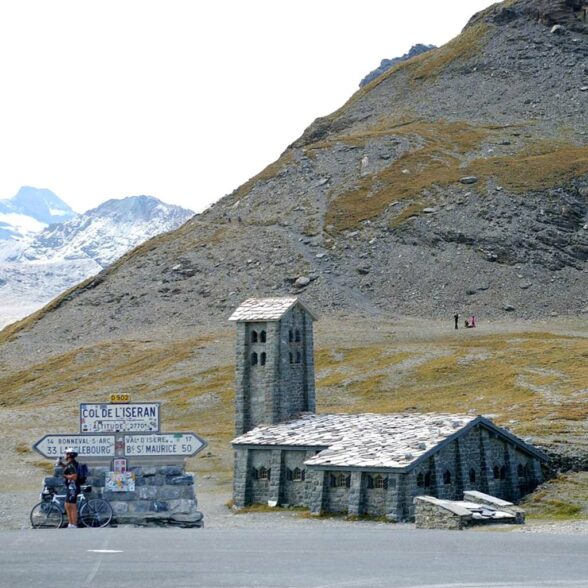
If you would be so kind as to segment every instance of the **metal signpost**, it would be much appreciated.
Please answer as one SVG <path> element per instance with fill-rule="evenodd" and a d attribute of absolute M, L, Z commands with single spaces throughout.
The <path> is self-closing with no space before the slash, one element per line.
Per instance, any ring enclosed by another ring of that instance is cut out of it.
<path fill-rule="evenodd" d="M 140 403 L 131 403 L 129 394 L 111 394 L 109 403 L 80 403 L 80 434 L 47 435 L 34 444 L 33 448 L 44 457 L 51 459 L 62 456 L 66 448 L 71 447 L 85 460 L 97 462 L 111 461 L 113 469 L 115 461 L 130 457 L 136 463 L 146 462 L 151 463 L 159 458 L 167 462 L 182 462 L 185 458 L 194 456 L 208 445 L 205 441 L 193 433 L 188 432 L 174 433 L 160 433 L 160 402 Z"/>
<path fill-rule="evenodd" d="M 45 457 L 51 459 L 63 456 L 66 448 L 73 448 L 82 458 L 113 458 L 115 455 L 115 435 L 81 435 L 55 434 L 45 436 L 34 444 L 32 448 Z"/>
<path fill-rule="evenodd" d="M 195 455 L 206 446 L 206 442 L 193 433 L 164 433 L 160 434 L 140 435 L 124 435 L 125 457 L 189 457 Z"/>
<path fill-rule="evenodd" d="M 144 522 L 150 519 L 164 520 L 185 526 L 202 526 L 202 513 L 196 510 L 197 504 L 195 496 L 193 474 L 184 472 L 186 459 L 197 454 L 208 445 L 205 441 L 192 432 L 160 432 L 160 402 L 131 403 L 128 393 L 110 394 L 110 403 L 81 403 L 79 416 L 80 434 L 60 434 L 46 435 L 33 445 L 33 450 L 62 466 L 61 459 L 67 448 L 78 453 L 78 461 L 87 465 L 92 486 L 96 486 L 97 495 L 104 500 L 111 501 L 116 512 L 123 520 Z M 61 471 L 55 470 L 56 477 L 46 478 L 45 484 L 62 484 Z M 142 493 L 144 485 L 154 483 Z"/>
<path fill-rule="evenodd" d="M 160 432 L 160 403 L 98 404 L 81 403 L 80 408 L 80 433 L 149 432 Z"/>

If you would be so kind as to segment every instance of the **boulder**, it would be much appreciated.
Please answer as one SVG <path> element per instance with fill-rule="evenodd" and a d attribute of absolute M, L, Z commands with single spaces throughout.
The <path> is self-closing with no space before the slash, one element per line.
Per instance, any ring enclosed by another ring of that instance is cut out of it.
<path fill-rule="evenodd" d="M 309 277 L 305 276 L 301 276 L 296 279 L 296 280 L 294 284 L 295 287 L 300 288 L 306 287 L 311 281 Z"/>

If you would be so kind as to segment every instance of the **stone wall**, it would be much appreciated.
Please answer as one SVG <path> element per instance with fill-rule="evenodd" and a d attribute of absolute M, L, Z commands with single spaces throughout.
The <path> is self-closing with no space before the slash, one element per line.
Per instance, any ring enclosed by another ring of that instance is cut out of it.
<path fill-rule="evenodd" d="M 282 410 L 280 416 L 281 421 L 287 420 L 298 415 L 302 412 L 315 412 L 314 365 L 313 334 L 313 322 L 311 317 L 301 306 L 296 306 L 282 317 L 280 328 L 280 344 L 281 358 L 279 379 L 280 383 L 279 391 Z"/>
<path fill-rule="evenodd" d="M 457 505 L 449 505 L 438 499 L 428 496 L 419 496 L 414 499 L 415 505 L 415 523 L 417 528 L 440 529 L 460 530 L 466 527 L 471 520 L 472 516 L 470 511 Z"/>
<path fill-rule="evenodd" d="M 300 305 L 295 305 L 278 321 L 258 322 L 238 322 L 236 342 L 236 416 L 235 420 L 236 434 L 240 435 L 262 424 L 274 424 L 288 420 L 297 416 L 302 412 L 315 412 L 313 329 L 312 317 Z"/>
<path fill-rule="evenodd" d="M 135 492 L 114 492 L 105 490 L 105 481 L 109 467 L 99 466 L 92 466 L 88 463 L 89 475 L 86 483 L 92 486 L 92 492 L 88 497 L 103 498 L 109 502 L 113 510 L 113 522 L 120 524 L 151 525 L 175 525 L 189 527 L 202 525 L 202 514 L 197 509 L 197 502 L 194 489 L 194 474 L 186 473 L 183 466 L 176 465 L 132 467 L 128 470 L 135 473 Z M 62 467 L 55 467 L 54 476 L 44 478 L 44 485 L 57 491 L 57 494 L 65 494 L 65 488 Z"/>
<path fill-rule="evenodd" d="M 331 486 L 331 476 L 338 475 L 339 471 L 325 471 L 306 467 L 303 462 L 316 454 L 314 449 L 249 448 L 237 447 L 235 453 L 234 486 L 234 502 L 237 507 L 244 507 L 254 503 L 306 506 L 316 515 L 326 512 L 347 513 L 353 515 L 385 516 L 391 520 L 402 521 L 415 519 L 415 497 L 426 495 L 447 500 L 460 500 L 466 491 L 478 491 L 508 500 L 516 500 L 535 487 L 542 480 L 541 467 L 538 459 L 518 449 L 516 445 L 483 427 L 477 427 L 442 447 L 438 452 L 408 472 L 382 471 L 378 472 L 357 470 L 345 472 L 350 478 L 349 486 L 335 487 Z M 263 466 L 271 471 L 270 480 L 256 480 L 252 471 Z M 305 481 L 293 481 L 287 474 L 297 466 L 304 471 Z M 374 480 L 379 474 L 385 481 L 385 488 L 375 488 Z"/>
<path fill-rule="evenodd" d="M 413 518 L 414 514 L 413 500 L 416 496 L 427 495 L 449 500 L 459 500 L 466 490 L 476 490 L 501 498 L 515 501 L 534 489 L 542 480 L 542 473 L 539 461 L 530 455 L 521 451 L 513 444 L 483 427 L 476 427 L 444 447 L 428 460 L 420 464 L 411 472 L 406 475 L 406 488 L 403 502 L 407 511 L 407 518 Z"/>
<path fill-rule="evenodd" d="M 526 514 L 524 510 L 510 502 L 476 491 L 465 491 L 463 500 L 489 506 L 496 509 L 509 513 L 515 516 L 515 522 L 518 524 L 524 524 Z"/>

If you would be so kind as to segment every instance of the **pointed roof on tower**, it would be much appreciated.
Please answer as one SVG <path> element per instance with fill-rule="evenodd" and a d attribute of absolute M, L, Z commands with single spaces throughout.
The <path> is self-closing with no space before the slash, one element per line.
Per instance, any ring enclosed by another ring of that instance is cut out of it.
<path fill-rule="evenodd" d="M 310 315 L 313 320 L 317 320 L 315 315 L 296 297 L 281 297 L 279 298 L 250 298 L 244 301 L 233 313 L 228 320 L 240 322 L 259 321 L 279 321 L 294 305 L 300 305 Z"/>

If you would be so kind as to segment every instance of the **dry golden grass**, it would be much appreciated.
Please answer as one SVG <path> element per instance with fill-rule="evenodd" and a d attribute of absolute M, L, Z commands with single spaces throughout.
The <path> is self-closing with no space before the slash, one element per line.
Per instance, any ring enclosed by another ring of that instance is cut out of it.
<path fill-rule="evenodd" d="M 480 159 L 473 161 L 468 168 L 468 173 L 482 177 L 494 176 L 506 188 L 519 193 L 531 190 L 545 189 L 568 181 L 571 177 L 580 176 L 588 173 L 588 146 L 564 145 L 558 144 L 547 146 L 542 142 L 537 142 L 535 145 L 531 144 L 527 149 L 520 153 L 509 156 Z"/>
<path fill-rule="evenodd" d="M 433 78 L 441 74 L 452 64 L 457 61 L 463 61 L 472 57 L 480 53 L 486 44 L 489 31 L 489 26 L 483 22 L 478 22 L 438 49 L 422 54 L 415 59 L 406 63 L 411 72 L 411 77 L 415 80 L 425 80 Z"/>
<path fill-rule="evenodd" d="M 481 142 L 491 131 L 483 127 L 477 127 L 462 122 L 428 121 L 414 121 L 400 126 L 380 127 L 359 135 L 355 135 L 348 140 L 362 141 L 377 132 L 397 136 L 409 137 L 415 145 L 413 149 L 376 174 L 362 178 L 356 187 L 345 193 L 334 197 L 327 211 L 325 224 L 334 226 L 339 231 L 354 227 L 357 223 L 374 217 L 382 213 L 390 203 L 397 201 L 412 200 L 410 212 L 404 214 L 402 219 L 417 214 L 427 205 L 425 201 L 415 201 L 425 189 L 434 186 L 443 187 L 456 182 L 467 172 L 460 167 L 463 158 L 467 153 L 475 151 Z"/>
<path fill-rule="evenodd" d="M 527 511 L 527 517 L 531 519 L 564 520 L 577 520 L 588 519 L 588 472 L 576 472 L 574 473 L 560 474 L 555 478 L 549 481 L 523 500 L 521 506 Z"/>
<path fill-rule="evenodd" d="M 383 339 L 379 342 L 318 349 L 316 355 L 318 412 L 394 412 L 408 410 L 487 414 L 519 435 L 572 443 L 587 436 L 588 400 L 585 388 L 588 377 L 588 345 L 585 338 L 543 333 L 517 332 L 513 334 L 484 335 L 481 331 L 462 337 L 441 337 L 431 341 Z M 203 349 L 219 342 L 219 334 L 169 344 L 135 341 L 96 345 L 58 356 L 23 371 L 16 371 L 0 380 L 0 405 L 4 410 L 35 414 L 42 405 L 62 423 L 77 421 L 77 404 L 81 401 L 103 401 L 112 390 L 130 392 L 133 400 L 161 400 L 165 431 L 195 431 L 210 443 L 208 448 L 187 464 L 202 476 L 211 475 L 208 485 L 227 493 L 231 483 L 232 451 L 230 444 L 234 431 L 234 365 L 221 357 L 216 367 L 200 368 Z M 42 461 L 32 462 L 28 447 L 17 438 L 14 450 L 37 468 Z M 62 426 L 47 422 L 47 431 L 57 430 Z M 543 501 L 548 511 L 557 505 Z M 563 517 L 566 506 L 558 510 Z"/>
<path fill-rule="evenodd" d="M 476 339 L 436 341 L 434 348 L 419 346 L 395 355 L 387 345 L 373 345 L 367 348 L 339 350 L 337 355 L 319 354 L 317 362 L 319 405 L 327 403 L 330 412 L 338 399 L 345 398 L 344 410 L 350 412 L 364 411 L 380 413 L 410 410 L 486 414 L 494 414 L 497 422 L 505 424 L 514 418 L 518 422 L 511 427 L 521 435 L 577 434 L 576 426 L 588 420 L 588 395 L 582 392 L 588 379 L 588 346 L 586 339 L 529 333 L 515 337 L 483 336 Z M 538 369 L 554 372 L 534 380 Z M 530 375 L 532 384 L 544 389 L 528 386 L 525 377 Z M 402 361 L 403 369 L 399 378 L 398 366 Z M 344 358 L 355 357 L 352 362 Z"/>
<path fill-rule="evenodd" d="M 390 227 L 398 227 L 411 217 L 419 215 L 423 209 L 434 204 L 424 193 L 428 190 L 443 188 L 456 183 L 462 176 L 471 175 L 479 177 L 480 181 L 473 189 L 484 189 L 485 181 L 490 178 L 515 193 L 544 189 L 565 183 L 571 178 L 588 173 L 588 146 L 532 138 L 516 153 L 505 156 L 474 159 L 468 163 L 468 157 L 479 149 L 483 141 L 504 127 L 476 126 L 463 122 L 410 120 L 406 119 L 381 120 L 368 130 L 338 138 L 339 141 L 359 146 L 376 137 L 391 136 L 410 138 L 413 148 L 381 171 L 360 179 L 352 189 L 341 194 L 332 194 L 324 225 L 332 225 L 335 231 L 350 229 L 359 223 L 382 214 L 392 202 L 404 203 L 390 222 Z M 315 144 L 312 149 L 323 149 L 331 146 L 330 141 Z"/>

